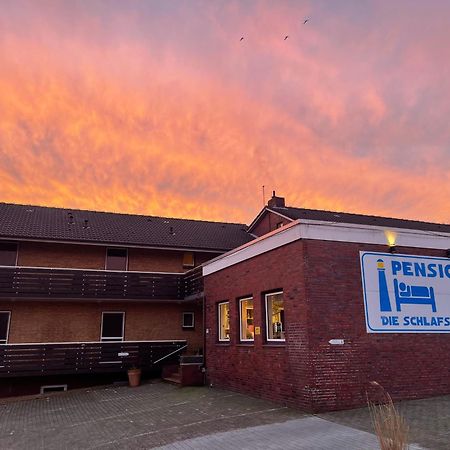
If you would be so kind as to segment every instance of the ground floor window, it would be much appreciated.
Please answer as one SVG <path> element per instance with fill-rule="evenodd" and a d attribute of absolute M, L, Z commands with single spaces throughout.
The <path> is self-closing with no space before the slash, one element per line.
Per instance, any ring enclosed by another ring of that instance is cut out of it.
<path fill-rule="evenodd" d="M 8 311 L 0 311 L 0 344 L 6 344 L 8 339 L 9 330 L 10 318 L 11 313 Z"/>
<path fill-rule="evenodd" d="M 240 320 L 240 341 L 254 341 L 254 326 L 253 303 L 253 298 L 247 298 L 239 300 Z"/>
<path fill-rule="evenodd" d="M 183 312 L 182 315 L 182 328 L 194 328 L 194 312 Z"/>
<path fill-rule="evenodd" d="M 218 304 L 218 315 L 219 341 L 230 341 L 230 329 L 229 306 L 229 302 L 223 302 Z"/>
<path fill-rule="evenodd" d="M 108 312 L 102 312 L 101 341 L 123 341 L 124 337 L 124 328 L 125 312 Z"/>
<path fill-rule="evenodd" d="M 279 292 L 271 293 L 265 295 L 266 324 L 266 339 L 269 341 L 285 341 L 285 331 L 284 308 L 283 291 Z"/>

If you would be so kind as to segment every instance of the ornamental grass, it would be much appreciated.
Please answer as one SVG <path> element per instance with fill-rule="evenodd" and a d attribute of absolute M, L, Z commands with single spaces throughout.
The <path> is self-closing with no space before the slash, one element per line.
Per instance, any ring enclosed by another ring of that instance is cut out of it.
<path fill-rule="evenodd" d="M 390 396 L 379 383 L 372 381 L 372 385 L 381 388 L 382 396 L 381 402 L 376 403 L 368 399 L 368 406 L 374 430 L 378 440 L 381 450 L 406 450 L 409 448 L 408 441 L 408 426 L 405 419 L 396 408 Z"/>

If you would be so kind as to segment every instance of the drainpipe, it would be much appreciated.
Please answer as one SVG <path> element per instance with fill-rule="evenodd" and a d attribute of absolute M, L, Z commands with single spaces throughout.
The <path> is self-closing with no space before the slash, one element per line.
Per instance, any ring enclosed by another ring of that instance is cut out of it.
<path fill-rule="evenodd" d="M 206 382 L 206 331 L 206 297 L 204 292 L 203 297 L 203 363 L 204 381 Z"/>

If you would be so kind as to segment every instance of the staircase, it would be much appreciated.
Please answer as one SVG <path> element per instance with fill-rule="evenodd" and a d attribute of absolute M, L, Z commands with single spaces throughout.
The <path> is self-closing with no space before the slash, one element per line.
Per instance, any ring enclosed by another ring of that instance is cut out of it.
<path fill-rule="evenodd" d="M 181 366 L 179 365 L 167 365 L 169 366 L 164 366 L 162 373 L 162 380 L 173 384 L 179 385 L 181 386 L 182 381 L 182 377 Z"/>
<path fill-rule="evenodd" d="M 172 364 L 164 366 L 162 372 L 162 380 L 174 384 L 181 386 L 200 386 L 204 385 L 203 356 L 194 356 L 184 355 L 186 356 L 181 356 L 179 365 Z"/>

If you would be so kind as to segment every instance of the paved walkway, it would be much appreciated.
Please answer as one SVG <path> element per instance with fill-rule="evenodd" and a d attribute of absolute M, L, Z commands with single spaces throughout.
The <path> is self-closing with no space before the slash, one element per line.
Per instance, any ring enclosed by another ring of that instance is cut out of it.
<path fill-rule="evenodd" d="M 132 389 L 127 387 L 85 389 L 41 398 L 0 403 L 0 449 L 94 449 L 153 448 L 158 447 L 166 449 L 290 449 L 377 449 L 377 443 L 365 421 L 364 410 L 315 417 L 261 400 L 222 390 L 203 388 L 182 388 L 158 382 Z M 416 415 L 410 415 L 415 425 L 420 424 L 421 430 L 416 441 L 424 447 L 444 450 L 443 442 L 449 442 L 448 426 L 435 426 L 436 420 L 444 422 L 444 411 L 450 415 L 450 403 L 446 397 L 441 397 L 442 401 L 431 401 L 412 408 Z M 436 430 L 437 436 L 428 436 Z"/>
<path fill-rule="evenodd" d="M 259 426 L 204 436 L 179 442 L 161 447 L 157 450 L 227 450 L 231 449 L 248 450 L 260 449 L 275 450 L 309 450 L 313 449 L 354 450 L 379 450 L 376 437 L 369 433 L 333 423 L 317 417 L 306 417 L 301 419 L 291 420 L 283 423 Z"/>

